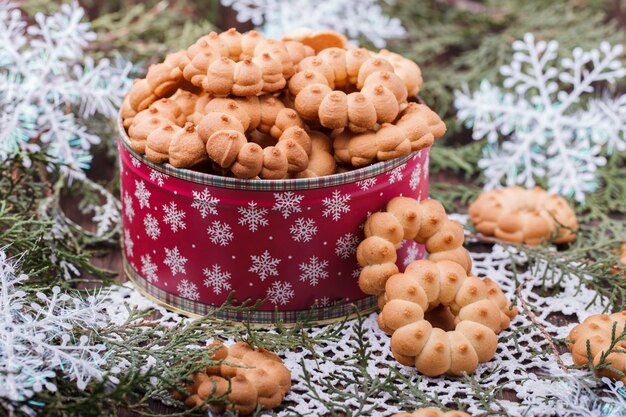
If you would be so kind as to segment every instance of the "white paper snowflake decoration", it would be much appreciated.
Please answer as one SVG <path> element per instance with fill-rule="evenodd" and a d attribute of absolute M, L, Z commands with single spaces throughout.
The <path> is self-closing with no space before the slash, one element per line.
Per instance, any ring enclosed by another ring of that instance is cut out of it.
<path fill-rule="evenodd" d="M 385 46 L 387 39 L 400 38 L 406 36 L 406 31 L 401 22 L 398 18 L 392 18 L 384 14 L 379 0 L 321 0 L 317 1 L 303 0 L 221 0 L 222 5 L 232 7 L 237 13 L 237 20 L 241 22 L 251 21 L 254 25 L 261 28 L 265 35 L 274 38 L 279 38 L 290 32 L 301 28 L 318 29 L 331 29 L 344 34 L 351 38 L 365 37 L 377 47 L 381 48 Z M 393 2 L 386 0 L 387 4 Z"/>
<path fill-rule="evenodd" d="M 587 51 L 577 48 L 573 50 L 572 57 L 559 59 L 557 41 L 535 41 L 533 34 L 526 34 L 523 39 L 513 42 L 514 55 L 511 64 L 501 67 L 501 74 L 505 77 L 502 88 L 483 80 L 477 92 L 457 91 L 454 99 L 458 118 L 472 128 L 474 140 L 487 139 L 483 157 L 479 162 L 487 180 L 485 189 L 497 188 L 504 180 L 507 185 L 520 184 L 530 188 L 540 178 L 546 178 L 550 192 L 571 196 L 582 203 L 586 194 L 598 187 L 597 168 L 605 164 L 605 154 L 626 149 L 626 96 L 611 98 L 607 94 L 594 96 L 585 101 L 588 95 L 594 92 L 599 84 L 613 84 L 617 79 L 626 76 L 626 71 L 619 59 L 624 49 L 620 45 L 612 46 L 603 41 L 599 49 Z"/>
<path fill-rule="evenodd" d="M 59 287 L 53 287 L 50 294 L 39 293 L 30 294 L 19 288 L 28 277 L 17 273 L 15 264 L 7 256 L 4 250 L 0 248 L 0 330 L 0 400 L 22 401 L 43 390 L 56 391 L 55 378 L 62 375 L 75 381 L 79 389 L 84 389 L 91 380 L 103 380 L 106 374 L 104 368 L 106 364 L 104 352 L 106 346 L 94 342 L 86 334 L 80 335 L 73 329 L 96 329 L 108 323 L 103 297 L 93 296 L 84 299 L 61 292 Z M 36 296 L 37 302 L 32 302 L 32 296 Z"/>
<path fill-rule="evenodd" d="M 128 63 L 103 59 L 96 62 L 84 53 L 89 43 L 95 39 L 95 33 L 89 30 L 89 24 L 82 21 L 85 12 L 76 2 L 61 5 L 58 12 L 47 15 L 36 13 L 33 24 L 27 24 L 28 17 L 24 16 L 14 4 L 2 0 L 0 4 L 0 161 L 17 152 L 43 151 L 60 165 L 62 171 L 69 179 L 82 178 L 91 161 L 90 147 L 100 141 L 99 137 L 90 132 L 86 122 L 90 117 L 101 116 L 107 118 L 115 117 L 123 96 L 130 83 L 128 73 L 131 67 Z"/>

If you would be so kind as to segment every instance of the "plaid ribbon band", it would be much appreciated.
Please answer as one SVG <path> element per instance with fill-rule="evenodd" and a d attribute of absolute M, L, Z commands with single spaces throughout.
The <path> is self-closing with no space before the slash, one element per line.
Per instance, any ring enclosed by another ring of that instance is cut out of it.
<path fill-rule="evenodd" d="M 286 325 L 293 325 L 299 323 L 306 323 L 310 325 L 328 323 L 342 320 L 355 315 L 357 311 L 362 314 L 370 313 L 377 308 L 377 300 L 375 296 L 366 296 L 360 300 L 345 302 L 337 302 L 331 306 L 315 308 L 309 310 L 283 311 L 278 310 L 270 311 L 255 310 L 243 313 L 237 309 L 204 304 L 199 302 L 184 298 L 166 291 L 154 285 L 142 276 L 132 265 L 128 263 L 124 254 L 123 264 L 125 273 L 138 290 L 151 300 L 169 309 L 191 317 L 202 317 L 210 315 L 220 320 L 254 324 L 255 325 L 280 323 Z"/>

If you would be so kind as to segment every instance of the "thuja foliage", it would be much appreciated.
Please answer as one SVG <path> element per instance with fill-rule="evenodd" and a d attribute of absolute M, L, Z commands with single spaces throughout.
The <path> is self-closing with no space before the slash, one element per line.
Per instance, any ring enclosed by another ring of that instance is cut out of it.
<path fill-rule="evenodd" d="M 475 183 L 481 183 L 485 181 L 479 174 L 477 162 L 481 157 L 482 142 L 462 146 L 458 139 L 468 135 L 456 118 L 453 106 L 454 92 L 467 86 L 470 91 L 475 91 L 483 79 L 499 85 L 502 80 L 499 70 L 502 65 L 510 62 L 513 53 L 512 42 L 527 33 L 533 33 L 537 40 L 556 40 L 564 50 L 572 50 L 575 46 L 586 50 L 597 47 L 603 40 L 613 44 L 625 44 L 626 34 L 622 27 L 626 10 L 621 2 L 606 0 L 583 1 L 559 0 L 547 2 L 539 0 L 524 1 L 500 0 L 481 1 L 467 0 L 427 0 L 417 4 L 407 1 L 396 2 L 386 10 L 390 15 L 400 17 L 409 34 L 406 39 L 390 42 L 388 47 L 413 59 L 421 66 L 425 82 L 419 95 L 444 118 L 448 127 L 446 138 L 433 146 L 431 171 L 436 173 L 443 169 L 469 177 Z M 608 186 L 604 190 L 599 186 L 598 198 L 609 191 L 612 199 L 599 198 L 589 204 L 605 207 L 604 202 L 617 200 L 619 196 L 611 186 L 617 178 L 608 166 L 599 169 L 600 182 Z M 453 187 L 458 200 L 468 200 L 467 191 Z M 618 88 L 624 87 L 624 80 L 620 80 Z"/>
<path fill-rule="evenodd" d="M 103 362 L 93 364 L 99 367 L 100 379 L 92 379 L 88 386 L 81 389 L 64 371 L 50 381 L 54 383 L 55 390 L 46 389 L 22 400 L 0 399 L 0 410 L 16 416 L 28 415 L 57 416 L 100 416 L 117 415 L 120 408 L 144 415 L 160 415 L 150 407 L 150 402 L 165 399 L 180 410 L 172 415 L 207 415 L 201 408 L 188 409 L 181 403 L 171 398 L 170 393 L 174 390 L 184 393 L 193 373 L 203 371 L 207 366 L 221 365 L 211 357 L 212 348 L 207 348 L 207 342 L 211 339 L 228 340 L 246 340 L 255 346 L 276 350 L 292 349 L 296 347 L 313 352 L 318 344 L 337 339 L 346 325 L 346 320 L 330 326 L 314 336 L 308 335 L 305 329 L 308 325 L 305 321 L 301 326 L 285 330 L 277 326 L 278 330 L 256 329 L 249 325 L 243 326 L 226 321 L 216 321 L 215 317 L 224 307 L 244 313 L 258 307 L 258 303 L 233 304 L 230 298 L 219 308 L 199 319 L 188 319 L 170 323 L 153 319 L 155 311 L 151 309 L 143 310 L 129 309 L 125 315 L 122 305 L 111 305 L 104 293 L 96 295 L 101 300 L 93 311 L 94 315 L 101 315 L 101 308 L 107 308 L 115 319 L 108 322 L 85 320 L 82 326 L 71 330 L 75 338 L 89 337 L 90 346 L 98 346 Z M 21 295 L 23 302 L 41 302 L 36 295 L 27 291 Z M 7 370 L 0 367 L 0 377 Z M 25 288 L 35 284 L 27 281 Z M 64 361 L 60 359 L 59 366 L 63 366 Z M 221 400 L 213 397 L 211 401 Z"/>
<path fill-rule="evenodd" d="M 497 81 L 499 67 L 511 60 L 511 42 L 529 32 L 542 39 L 557 40 L 567 51 L 577 47 L 588 49 L 595 47 L 603 40 L 613 44 L 626 42 L 626 34 L 618 28 L 618 19 L 626 10 L 620 10 L 620 2 L 605 0 L 577 1 L 567 0 L 541 1 L 491 0 L 485 1 L 463 0 L 426 0 L 418 3 L 407 1 L 398 1 L 386 11 L 391 15 L 399 17 L 410 35 L 405 39 L 387 45 L 415 60 L 422 69 L 425 82 L 420 95 L 440 114 L 445 115 L 450 127 L 455 125 L 452 116 L 453 91 L 468 83 L 470 87 L 477 87 L 481 80 Z"/>
<path fill-rule="evenodd" d="M 54 284 L 58 276 L 65 278 L 55 283 L 68 287 L 75 280 L 86 280 L 97 277 L 102 278 L 108 276 L 107 272 L 95 267 L 89 260 L 93 254 L 89 247 L 89 237 L 81 232 L 69 230 L 52 217 L 51 209 L 58 206 L 60 189 L 58 185 L 63 183 L 64 179 L 55 176 L 49 172 L 50 165 L 55 163 L 43 154 L 28 154 L 32 165 L 26 166 L 22 163 L 23 155 L 17 154 L 0 164 L 0 247 L 5 248 L 9 255 L 21 256 L 22 271 L 30 276 L 40 286 Z"/>
<path fill-rule="evenodd" d="M 105 1 L 87 0 L 80 1 L 92 23 L 92 28 L 98 35 L 98 39 L 89 47 L 95 57 L 121 54 L 133 60 L 133 62 L 146 64 L 151 60 L 162 56 L 169 51 L 183 48 L 194 42 L 200 36 L 216 29 L 215 23 L 218 19 L 219 0 L 206 0 L 198 2 L 154 0 L 143 2 L 124 0 Z M 24 9 L 33 14 L 39 11 L 55 11 L 61 2 L 54 0 L 30 0 L 25 2 Z"/>

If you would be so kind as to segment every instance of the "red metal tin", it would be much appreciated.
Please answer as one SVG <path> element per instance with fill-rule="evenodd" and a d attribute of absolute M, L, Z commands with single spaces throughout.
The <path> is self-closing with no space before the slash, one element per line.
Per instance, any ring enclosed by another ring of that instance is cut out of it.
<path fill-rule="evenodd" d="M 119 147 L 122 191 L 125 270 L 132 281 L 145 293 L 162 304 L 191 315 L 203 315 L 222 305 L 232 290 L 237 301 L 266 299 L 255 313 L 244 316 L 229 308 L 219 312 L 218 318 L 256 323 L 282 322 L 293 323 L 305 317 L 312 322 L 334 320 L 354 312 L 352 304 L 362 311 L 375 309 L 376 299 L 361 292 L 356 281 L 360 270 L 354 252 L 363 235 L 363 224 L 369 214 L 382 209 L 391 198 L 401 195 L 421 200 L 428 196 L 428 148 L 411 155 L 348 172 L 320 178 L 296 180 L 243 180 L 200 173 L 153 163 L 131 150 L 124 128 L 120 126 Z M 412 241 L 406 241 L 398 252 L 398 264 L 401 270 L 411 261 L 423 257 L 423 248 Z"/>

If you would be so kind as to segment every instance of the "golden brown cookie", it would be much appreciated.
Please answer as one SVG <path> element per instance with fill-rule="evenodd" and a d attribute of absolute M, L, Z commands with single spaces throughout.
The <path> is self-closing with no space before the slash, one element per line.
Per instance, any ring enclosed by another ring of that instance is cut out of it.
<path fill-rule="evenodd" d="M 206 145 L 206 150 L 210 159 L 224 169 L 230 170 L 237 178 L 247 178 L 282 179 L 306 170 L 309 165 L 309 157 L 312 151 L 311 139 L 304 129 L 304 124 L 294 109 L 286 108 L 280 100 L 270 96 L 260 98 L 255 97 L 243 98 L 214 98 L 207 102 L 206 113 L 199 122 L 198 133 L 201 139 Z M 265 149 L 257 143 L 249 143 L 245 133 L 254 131 L 268 134 L 277 141 Z"/>
<path fill-rule="evenodd" d="M 515 186 L 482 193 L 477 200 L 470 205 L 469 210 L 470 218 L 477 231 L 485 235 L 492 236 L 505 241 L 535 245 L 553 242 L 558 244 L 572 242 L 576 237 L 575 233 L 578 229 L 578 223 L 573 209 L 563 197 L 548 193 L 541 188 L 525 189 Z"/>
<path fill-rule="evenodd" d="M 575 365 L 587 365 L 589 360 L 589 354 L 594 366 L 599 365 L 601 358 L 609 351 L 614 330 L 617 338 L 626 331 L 626 311 L 612 314 L 598 314 L 590 316 L 572 329 L 568 337 L 572 344 L 568 345 L 572 353 L 572 358 Z M 616 344 L 614 351 L 605 356 L 604 365 L 610 365 L 596 372 L 596 376 L 605 376 L 614 379 L 619 379 L 623 382 L 626 382 L 626 377 L 622 376 L 626 371 L 626 353 L 618 351 L 626 348 L 626 343 L 622 341 Z M 621 371 L 622 375 L 614 371 Z"/>
<path fill-rule="evenodd" d="M 383 58 L 371 56 L 370 52 L 362 48 L 345 50 L 340 48 L 328 48 L 314 56 L 303 59 L 298 65 L 298 72 L 289 80 L 289 91 L 294 97 L 295 108 L 304 120 L 318 121 L 323 126 L 330 129 L 348 128 L 356 133 L 374 129 L 380 124 L 394 121 L 402 108 L 406 106 L 407 96 L 407 89 L 401 78 L 395 74 L 393 65 Z M 347 90 L 359 90 L 346 93 L 336 88 Z"/>
<path fill-rule="evenodd" d="M 174 391 L 173 396 L 189 407 L 198 406 L 204 404 L 215 412 L 222 412 L 226 409 L 245 415 L 252 413 L 258 406 L 268 410 L 279 406 L 287 392 L 291 390 L 291 374 L 277 355 L 262 348 L 253 348 L 245 342 L 238 342 L 228 348 L 217 341 L 208 346 L 211 351 L 211 359 L 218 361 L 218 365 L 207 368 L 205 372 L 192 374 L 192 383 L 186 385 L 187 396 L 179 391 Z M 217 401 L 221 398 L 226 399 L 227 405 L 222 401 Z"/>
<path fill-rule="evenodd" d="M 305 170 L 295 174 L 293 178 L 312 178 L 335 174 L 336 168 L 336 162 L 333 156 L 332 149 L 332 140 L 326 135 L 317 131 L 311 131 L 309 134 L 311 141 L 311 152 L 309 158 L 309 163 Z"/>
<path fill-rule="evenodd" d="M 385 49 L 381 49 L 376 55 L 384 58 L 391 63 L 394 68 L 394 72 L 401 78 L 405 85 L 409 96 L 414 96 L 418 94 L 423 83 L 422 73 L 420 67 L 414 62 L 398 54 L 389 51 Z"/>
<path fill-rule="evenodd" d="M 343 35 L 335 31 L 329 30 L 319 30 L 315 31 L 307 28 L 302 28 L 287 35 L 282 39 L 285 41 L 297 41 L 302 44 L 311 48 L 317 53 L 318 53 L 325 49 L 335 47 L 345 49 L 347 46 L 347 38 Z"/>
<path fill-rule="evenodd" d="M 255 96 L 262 93 L 270 93 L 282 89 L 286 84 L 287 79 L 293 75 L 295 65 L 302 59 L 313 54 L 313 50 L 295 41 L 291 41 L 287 47 L 285 43 L 266 38 L 254 31 L 242 34 L 232 28 L 219 34 L 213 32 L 200 38 L 186 50 L 186 62 L 182 70 L 183 77 L 192 84 L 215 96 Z"/>
<path fill-rule="evenodd" d="M 395 358 L 404 365 L 413 366 L 424 375 L 435 376 L 445 374 L 460 375 L 464 372 L 473 372 L 479 363 L 491 360 L 497 348 L 497 333 L 509 326 L 510 321 L 517 313 L 516 308 L 509 308 L 509 302 L 497 284 L 488 278 L 482 279 L 469 275 L 471 261 L 466 250 L 462 247 L 464 236 L 462 226 L 449 220 L 441 204 L 432 199 L 420 202 L 410 198 L 396 197 L 389 202 L 384 212 L 375 213 L 368 218 L 364 226 L 365 238 L 357 248 L 357 260 L 363 268 L 359 277 L 359 286 L 367 294 L 377 295 L 381 312 L 378 318 L 379 328 L 391 335 L 391 351 Z M 410 263 L 404 273 L 398 273 L 396 251 L 404 240 L 413 240 L 424 245 L 429 253 L 439 256 L 436 260 L 421 260 Z"/>
<path fill-rule="evenodd" d="M 401 112 L 397 119 L 390 123 L 382 124 L 378 131 L 368 131 L 361 133 L 355 133 L 348 129 L 339 130 L 334 132 L 334 140 L 333 144 L 335 157 L 338 162 L 344 164 L 350 164 L 356 167 L 362 167 L 377 161 L 383 161 L 406 155 L 431 146 L 434 140 L 442 136 L 446 130 L 445 125 L 438 115 L 425 105 L 416 103 L 409 103 L 405 110 Z"/>

